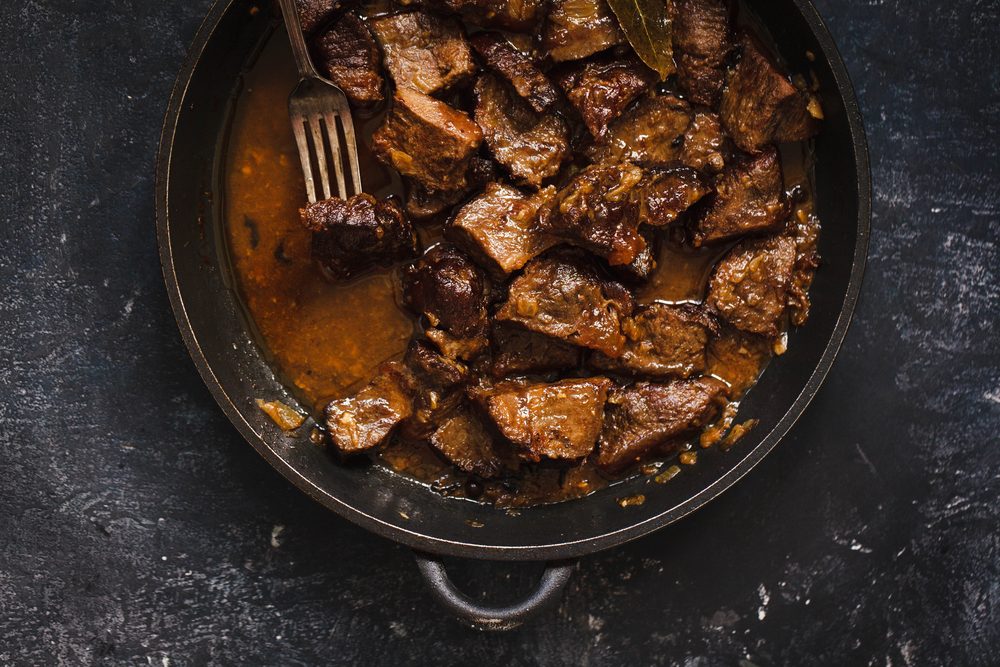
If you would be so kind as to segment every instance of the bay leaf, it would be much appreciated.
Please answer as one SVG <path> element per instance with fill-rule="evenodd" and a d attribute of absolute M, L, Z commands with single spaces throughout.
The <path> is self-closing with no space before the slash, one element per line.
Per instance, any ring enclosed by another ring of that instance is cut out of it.
<path fill-rule="evenodd" d="M 669 7 L 670 0 L 607 0 L 630 44 L 644 63 L 657 72 L 662 81 L 675 71 L 672 49 L 672 34 Z"/>

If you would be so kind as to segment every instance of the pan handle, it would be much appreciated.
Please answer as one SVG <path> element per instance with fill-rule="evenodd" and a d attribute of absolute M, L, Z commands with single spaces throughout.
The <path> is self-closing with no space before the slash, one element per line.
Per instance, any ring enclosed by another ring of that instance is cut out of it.
<path fill-rule="evenodd" d="M 535 590 L 524 599 L 511 605 L 498 607 L 490 606 L 474 601 L 459 590 L 450 579 L 441 560 L 430 554 L 414 551 L 417 564 L 431 591 L 442 605 L 462 620 L 478 629 L 496 631 L 510 630 L 519 626 L 532 615 L 558 598 L 570 577 L 575 561 L 561 561 L 548 563 Z"/>

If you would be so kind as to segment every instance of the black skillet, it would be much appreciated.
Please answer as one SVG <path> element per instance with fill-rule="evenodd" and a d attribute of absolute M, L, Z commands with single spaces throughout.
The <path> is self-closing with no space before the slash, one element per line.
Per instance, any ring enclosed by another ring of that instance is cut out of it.
<path fill-rule="evenodd" d="M 860 289 L 868 244 L 871 198 L 868 153 L 853 88 L 830 35 L 809 0 L 752 0 L 748 3 L 767 29 L 793 71 L 814 71 L 819 80 L 826 119 L 815 143 L 815 204 L 823 226 L 819 247 L 824 262 L 812 288 L 813 312 L 806 326 L 791 333 L 788 352 L 774 361 L 742 403 L 741 415 L 757 417 L 761 423 L 729 453 L 706 449 L 696 468 L 664 485 L 652 485 L 645 479 L 633 479 L 579 500 L 521 510 L 518 517 L 482 504 L 447 498 L 377 466 L 360 469 L 342 467 L 305 438 L 283 433 L 254 404 L 255 397 L 278 397 L 295 404 L 275 376 L 252 336 L 232 282 L 223 241 L 222 179 L 227 134 L 242 74 L 279 20 L 266 1 L 217 0 L 202 25 L 175 84 L 166 115 L 157 166 L 157 231 L 166 285 L 182 337 L 208 388 L 237 429 L 274 468 L 318 502 L 365 528 L 414 548 L 421 571 L 442 603 L 465 620 L 494 629 L 512 627 L 559 594 L 571 571 L 568 560 L 625 543 L 683 518 L 716 497 L 753 468 L 791 428 L 820 387 L 845 336 Z M 551 561 L 536 591 L 519 604 L 501 608 L 476 604 L 453 587 L 436 555 L 502 560 Z M 621 508 L 615 500 L 638 492 L 647 495 L 643 505 Z"/>

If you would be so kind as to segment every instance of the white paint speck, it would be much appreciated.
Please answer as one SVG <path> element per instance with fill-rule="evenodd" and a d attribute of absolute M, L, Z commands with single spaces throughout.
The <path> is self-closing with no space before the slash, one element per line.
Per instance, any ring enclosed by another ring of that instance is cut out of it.
<path fill-rule="evenodd" d="M 398 621 L 390 621 L 389 625 L 390 629 L 397 637 L 404 638 L 408 636 L 408 632 L 404 624 Z"/>
<path fill-rule="evenodd" d="M 770 595 L 767 589 L 762 582 L 757 588 L 757 592 L 761 603 L 758 608 L 757 613 L 758 620 L 761 621 L 765 620 L 767 613 L 767 606 L 771 600 Z"/>
<path fill-rule="evenodd" d="M 856 540 L 852 538 L 850 545 L 850 549 L 853 551 L 869 554 L 872 553 L 872 549 L 863 545 Z"/>
<path fill-rule="evenodd" d="M 285 529 L 285 526 L 281 524 L 275 524 L 272 529 L 270 539 L 270 545 L 274 548 L 279 548 L 282 544 L 282 535 Z"/>

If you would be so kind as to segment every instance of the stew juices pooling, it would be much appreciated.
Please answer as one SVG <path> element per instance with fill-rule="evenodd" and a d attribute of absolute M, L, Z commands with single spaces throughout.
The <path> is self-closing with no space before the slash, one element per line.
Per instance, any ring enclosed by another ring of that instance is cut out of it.
<path fill-rule="evenodd" d="M 381 363 L 401 358 L 420 322 L 403 306 L 397 266 L 373 271 L 344 284 L 327 281 L 310 256 L 310 234 L 300 222 L 299 209 L 307 203 L 303 179 L 286 110 L 287 97 L 298 78 L 285 35 L 275 32 L 246 71 L 231 123 L 224 173 L 226 239 L 244 306 L 268 358 L 289 389 L 319 417 L 328 401 L 351 394 L 367 382 Z M 517 479 L 483 483 L 456 470 L 422 442 L 408 442 L 396 437 L 374 455 L 377 462 L 449 495 L 474 497 L 512 507 L 554 502 L 584 496 L 615 481 L 586 461 L 570 467 L 541 463 L 523 467 Z M 637 303 L 702 303 L 713 266 L 733 243 L 694 250 L 663 240 L 655 274 L 635 292 Z M 727 328 L 708 348 L 708 374 L 731 385 L 732 414 L 741 395 L 752 386 L 778 347 Z M 371 135 L 381 122 L 385 111 L 370 115 L 356 114 L 355 123 L 360 132 L 359 149 L 365 191 L 377 197 L 404 196 L 399 177 L 373 158 L 368 148 Z M 793 218 L 814 225 L 805 149 L 801 144 L 781 149 L 786 191 L 795 192 Z M 440 239 L 447 213 L 415 224 L 424 249 Z M 658 474 L 658 481 L 672 477 L 677 452 L 640 466 L 640 474 Z M 699 439 L 679 446 L 681 463 L 694 462 Z"/>

